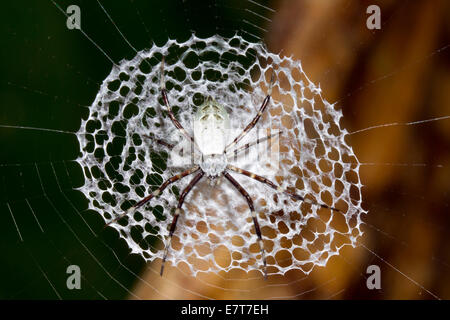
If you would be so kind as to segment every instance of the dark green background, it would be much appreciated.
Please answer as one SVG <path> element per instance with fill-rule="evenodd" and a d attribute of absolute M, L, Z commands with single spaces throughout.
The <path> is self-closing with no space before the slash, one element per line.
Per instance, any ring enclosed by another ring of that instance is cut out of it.
<path fill-rule="evenodd" d="M 83 176 L 77 163 L 73 161 L 80 154 L 76 136 L 70 133 L 78 130 L 82 117 L 87 117 L 88 107 L 94 99 L 101 83 L 111 70 L 112 64 L 79 30 L 69 30 L 66 26 L 66 18 L 50 0 L 12 1 L 2 3 L 0 24 L 2 33 L 0 98 L 0 125 L 20 126 L 62 130 L 69 133 L 58 133 L 35 130 L 0 127 L 0 232 L 1 244 L 0 267 L 0 299 L 58 299 L 52 285 L 63 299 L 77 298 L 90 299 L 119 299 L 129 296 L 128 291 L 145 265 L 139 257 L 129 255 L 127 246 L 117 238 L 115 231 L 103 228 L 103 221 L 98 214 L 86 211 L 87 202 L 82 193 L 73 189 L 83 184 Z M 269 12 L 246 1 L 189 1 L 185 0 L 159 1 L 101 1 L 104 7 L 125 36 L 137 50 L 149 48 L 152 42 L 163 44 L 168 38 L 187 39 L 194 30 L 199 36 L 209 36 L 217 33 L 226 36 L 245 31 L 258 36 L 264 36 L 260 30 L 245 23 L 244 19 L 254 24 L 263 25 L 265 21 L 247 13 L 247 8 L 267 17 Z M 133 57 L 135 53 L 122 38 L 96 1 L 57 1 L 63 10 L 73 3 L 81 8 L 81 27 L 116 63 Z M 67 290 L 66 285 L 66 267 L 71 264 L 79 265 L 82 272 L 82 290 Z M 8 205 L 12 211 L 24 241 L 20 242 Z M 43 233 L 32 214 L 35 214 L 44 231 Z M 243 32 L 244 38 L 255 40 L 252 36 Z M 258 1 L 267 5 L 266 1 Z"/>

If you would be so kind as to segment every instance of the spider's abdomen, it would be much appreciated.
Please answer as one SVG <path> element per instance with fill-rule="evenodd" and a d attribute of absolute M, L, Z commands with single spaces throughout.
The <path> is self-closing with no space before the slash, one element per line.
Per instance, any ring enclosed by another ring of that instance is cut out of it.
<path fill-rule="evenodd" d="M 208 99 L 204 104 L 199 107 L 194 119 L 194 139 L 203 155 L 205 156 L 224 153 L 227 141 L 227 134 L 230 127 L 228 114 L 227 113 L 223 106 L 222 106 L 212 99 Z"/>

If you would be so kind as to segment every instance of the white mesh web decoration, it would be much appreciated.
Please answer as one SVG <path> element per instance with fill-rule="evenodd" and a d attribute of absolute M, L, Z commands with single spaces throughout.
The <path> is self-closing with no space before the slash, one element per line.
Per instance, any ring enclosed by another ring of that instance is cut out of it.
<path fill-rule="evenodd" d="M 251 43 L 236 35 L 228 40 L 217 36 L 205 39 L 194 36 L 184 42 L 170 40 L 163 46 L 154 45 L 150 50 L 139 52 L 135 58 L 115 66 L 102 85 L 78 133 L 82 156 L 77 160 L 84 170 L 85 184 L 80 189 L 89 201 L 89 207 L 103 216 L 105 223 L 109 223 L 161 185 L 163 181 L 193 166 L 189 160 L 177 166 L 171 165 L 169 148 L 157 140 L 175 145 L 184 138 L 178 134 L 163 105 L 160 92 L 161 62 L 165 56 L 165 80 L 169 101 L 178 120 L 191 136 L 193 117 L 198 107 L 210 96 L 228 111 L 232 129 L 240 132 L 255 116 L 268 91 L 272 72 L 275 78 L 270 105 L 254 129 L 237 144 L 238 148 L 261 137 L 261 132 L 280 132 L 278 162 L 251 160 L 241 155 L 230 160 L 230 164 L 268 178 L 282 187 L 313 201 L 340 209 L 336 211 L 293 199 L 257 181 L 235 172 L 229 172 L 246 190 L 254 200 L 267 257 L 267 274 L 282 274 L 292 269 L 300 269 L 308 273 L 317 265 L 322 266 L 346 244 L 354 245 L 361 234 L 361 188 L 358 159 L 344 140 L 347 131 L 341 128 L 342 113 L 322 98 L 320 89 L 307 78 L 299 61 L 271 53 L 260 43 Z M 223 177 L 216 186 L 211 186 L 204 177 L 189 194 L 183 206 L 184 212 L 179 219 L 166 263 L 175 265 L 191 273 L 228 271 L 232 269 L 262 272 L 261 256 L 250 212 L 244 197 Z M 111 224 L 128 244 L 132 252 L 149 261 L 161 258 L 179 195 L 194 176 L 191 175 L 169 186 L 165 191 L 132 214 Z"/>

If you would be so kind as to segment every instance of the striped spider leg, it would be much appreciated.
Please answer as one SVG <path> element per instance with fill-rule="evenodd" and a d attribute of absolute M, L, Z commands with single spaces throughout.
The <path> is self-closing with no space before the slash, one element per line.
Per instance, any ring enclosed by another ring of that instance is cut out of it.
<path fill-rule="evenodd" d="M 263 263 L 264 271 L 264 279 L 267 280 L 267 265 L 264 246 L 262 241 L 262 237 L 259 224 L 255 210 L 254 206 L 253 201 L 247 192 L 226 170 L 223 174 L 227 180 L 231 182 L 231 184 L 243 195 L 246 200 L 248 205 L 251 212 L 253 222 L 256 234 L 258 238 L 258 243 L 261 251 L 261 255 Z"/>
<path fill-rule="evenodd" d="M 186 195 L 191 191 L 194 186 L 198 183 L 205 173 L 201 170 L 191 181 L 188 185 L 183 191 L 180 196 L 177 207 L 170 226 L 169 237 L 168 243 L 165 246 L 161 267 L 160 272 L 161 277 L 163 274 L 165 263 L 168 253 L 168 251 L 171 245 L 172 237 L 175 231 L 179 216 L 183 211 L 182 206 L 184 202 Z"/>
<path fill-rule="evenodd" d="M 267 95 L 263 101 L 261 106 L 257 114 L 253 119 L 245 128 L 231 143 L 227 145 L 225 149 L 225 153 L 228 151 L 234 146 L 253 128 L 254 128 L 269 104 L 271 98 L 271 94 L 274 80 L 274 75 L 273 71 L 272 71 L 270 83 L 269 90 Z"/>
<path fill-rule="evenodd" d="M 171 109 L 168 99 L 167 91 L 165 87 L 164 76 L 164 72 L 165 60 L 164 56 L 163 56 L 161 64 L 161 76 L 160 89 L 164 105 L 165 105 L 168 111 L 169 116 L 172 122 L 179 131 L 190 141 L 195 144 L 196 144 L 194 138 L 190 135 L 187 132 L 181 124 L 176 118 Z"/>
<path fill-rule="evenodd" d="M 166 147 L 170 150 L 174 148 L 175 146 L 172 144 L 171 144 L 164 140 L 156 138 L 152 136 L 148 135 L 144 135 L 145 138 L 149 139 L 158 144 L 162 145 Z"/>
<path fill-rule="evenodd" d="M 270 145 L 271 139 L 275 137 L 280 136 L 282 132 L 280 131 L 279 131 L 275 133 L 268 135 L 263 138 L 259 139 L 259 138 L 254 141 L 250 143 L 246 143 L 246 144 L 240 147 L 233 150 L 233 154 L 228 156 L 228 160 L 234 159 L 236 162 L 238 154 L 249 149 L 253 146 L 261 143 L 265 141 L 269 141 L 269 148 L 270 150 Z"/>
<path fill-rule="evenodd" d="M 126 216 L 131 214 L 137 209 L 144 205 L 154 197 L 159 195 L 171 184 L 187 176 L 200 170 L 199 166 L 195 166 L 181 173 L 173 176 L 162 183 L 160 187 L 144 198 L 131 207 L 124 213 L 108 223 L 105 227 L 109 226 L 109 225 L 118 221 Z"/>
<path fill-rule="evenodd" d="M 325 204 L 314 201 L 303 197 L 294 192 L 284 189 L 266 178 L 256 174 L 240 168 L 230 165 L 228 165 L 227 168 L 235 172 L 242 174 L 269 186 L 273 189 L 277 191 L 285 194 L 296 200 L 298 200 L 314 205 L 319 206 L 323 208 L 329 209 L 333 211 L 342 213 L 342 211 L 334 207 L 329 206 Z"/>
<path fill-rule="evenodd" d="M 231 165 L 227 165 L 227 169 L 244 175 L 256 180 L 269 186 L 279 192 L 285 193 L 293 199 L 298 200 L 315 205 L 338 212 L 342 212 L 339 209 L 305 198 L 301 196 L 296 193 L 282 188 L 266 178 L 248 171 L 236 167 Z M 267 280 L 267 270 L 265 253 L 264 246 L 262 241 L 262 237 L 259 224 L 255 210 L 253 201 L 247 191 L 226 171 L 222 173 L 231 183 L 242 195 L 246 200 L 251 212 L 252 218 L 254 225 L 256 234 L 258 238 L 258 243 L 260 247 L 263 262 L 264 270 L 264 279 Z"/>

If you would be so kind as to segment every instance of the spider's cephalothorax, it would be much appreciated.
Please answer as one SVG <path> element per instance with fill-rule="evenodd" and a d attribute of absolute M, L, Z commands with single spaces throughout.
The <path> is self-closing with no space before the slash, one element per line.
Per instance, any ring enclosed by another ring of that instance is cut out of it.
<path fill-rule="evenodd" d="M 200 167 L 209 179 L 211 185 L 214 185 L 217 177 L 223 173 L 227 165 L 227 158 L 225 153 L 226 144 L 230 127 L 228 114 L 224 107 L 211 98 L 208 98 L 199 108 L 194 118 L 194 140 L 201 154 Z"/>
<path fill-rule="evenodd" d="M 253 200 L 246 190 L 234 179 L 230 172 L 239 173 L 267 185 L 278 192 L 284 193 L 296 200 L 304 201 L 314 205 L 340 212 L 340 210 L 305 198 L 292 191 L 282 188 L 275 183 L 262 176 L 239 168 L 227 163 L 227 154 L 235 153 L 249 148 L 256 143 L 249 143 L 239 148 L 234 148 L 238 143 L 257 123 L 269 104 L 273 79 L 272 75 L 269 91 L 262 103 L 258 112 L 253 119 L 231 143 L 227 144 L 227 136 L 230 126 L 228 114 L 223 106 L 217 103 L 214 99 L 208 98 L 205 103 L 200 106 L 194 118 L 194 137 L 190 135 L 176 118 L 171 109 L 168 98 L 167 91 L 164 84 L 164 57 L 161 66 L 161 95 L 169 116 L 174 125 L 198 150 L 202 156 L 200 164 L 186 170 L 164 181 L 159 188 L 155 190 L 130 208 L 123 214 L 112 220 L 108 224 L 112 223 L 133 212 L 138 208 L 141 207 L 153 198 L 159 195 L 171 184 L 187 176 L 195 173 L 195 175 L 180 195 L 177 207 L 169 228 L 169 242 L 165 245 L 160 274 L 163 275 L 164 265 L 178 221 L 179 215 L 183 213 L 182 206 L 187 195 L 193 188 L 205 175 L 213 182 L 220 176 L 225 177 L 245 199 L 249 207 L 260 249 L 264 270 L 264 277 L 267 277 L 265 252 L 260 228 Z M 170 148 L 170 144 L 157 138 L 156 142 Z M 270 135 L 264 139 L 271 139 Z"/>

